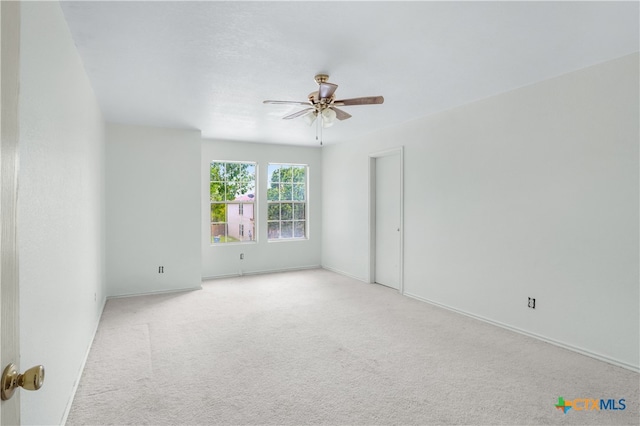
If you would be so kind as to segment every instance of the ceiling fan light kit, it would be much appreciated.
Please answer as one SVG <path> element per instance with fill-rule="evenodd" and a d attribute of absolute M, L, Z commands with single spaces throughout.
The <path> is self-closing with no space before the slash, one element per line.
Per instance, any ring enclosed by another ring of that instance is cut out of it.
<path fill-rule="evenodd" d="M 336 112 L 333 109 L 329 108 L 325 108 L 322 112 L 322 124 L 324 128 L 330 127 L 333 125 L 337 116 Z"/>
<path fill-rule="evenodd" d="M 298 101 L 288 101 L 266 100 L 262 103 L 269 104 L 287 104 L 307 106 L 307 108 L 283 117 L 286 120 L 302 117 L 311 126 L 315 121 L 318 125 L 316 129 L 316 140 L 320 140 L 322 146 L 322 128 L 330 127 L 334 124 L 336 119 L 341 121 L 352 117 L 350 114 L 336 107 L 339 106 L 367 105 L 376 104 L 382 104 L 384 100 L 383 96 L 375 96 L 338 100 L 335 99 L 335 95 L 338 85 L 328 82 L 329 75 L 325 74 L 318 74 L 313 78 L 318 85 L 318 90 L 309 94 L 308 101 L 304 102 Z M 320 138 L 318 138 L 318 127 L 320 130 Z M 316 122 L 317 116 L 320 116 L 320 120 Z"/>
<path fill-rule="evenodd" d="M 315 111 L 309 111 L 305 114 L 302 116 L 307 124 L 310 126 L 314 123 L 317 117 L 317 111 L 313 110 Z"/>

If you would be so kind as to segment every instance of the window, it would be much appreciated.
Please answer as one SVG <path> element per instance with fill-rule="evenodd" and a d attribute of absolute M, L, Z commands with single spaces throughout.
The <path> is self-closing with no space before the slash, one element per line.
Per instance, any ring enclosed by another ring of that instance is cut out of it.
<path fill-rule="evenodd" d="M 231 162 L 213 161 L 210 166 L 211 238 L 212 244 L 217 244 L 252 241 L 255 234 L 255 215 L 256 163 L 244 162 Z"/>
<path fill-rule="evenodd" d="M 268 240 L 293 239 L 302 239 L 307 237 L 307 185 L 308 165 L 269 164 L 268 169 L 269 180 L 267 193 L 268 205 Z"/>

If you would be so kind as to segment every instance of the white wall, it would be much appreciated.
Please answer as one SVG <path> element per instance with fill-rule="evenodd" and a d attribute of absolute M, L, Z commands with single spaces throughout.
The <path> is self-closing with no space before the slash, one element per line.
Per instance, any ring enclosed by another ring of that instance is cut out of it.
<path fill-rule="evenodd" d="M 180 130 L 108 124 L 106 135 L 107 144 L 106 151 L 106 275 L 108 296 L 116 296 L 200 288 L 201 279 L 200 270 L 200 131 Z M 164 266 L 164 273 L 158 273 L 159 266 Z"/>
<path fill-rule="evenodd" d="M 203 140 L 201 162 L 201 233 L 202 255 L 202 277 L 209 278 L 242 274 L 314 267 L 320 266 L 322 225 L 321 208 L 321 149 L 317 147 L 303 147 Z M 257 239 L 255 243 L 210 245 L 210 196 L 209 192 L 210 164 L 214 160 L 258 162 L 258 176 L 256 229 Z M 267 242 L 266 216 L 267 208 L 265 198 L 268 184 L 267 165 L 271 163 L 286 163 L 309 164 L 308 204 L 309 236 L 307 240 Z M 240 260 L 240 253 L 244 253 L 244 260 Z"/>
<path fill-rule="evenodd" d="M 57 2 L 22 2 L 20 98 L 20 155 L 18 227 L 19 243 L 21 370 L 43 363 L 46 371 L 44 386 L 37 392 L 21 391 L 21 408 L 22 424 L 58 424 L 62 422 L 98 322 L 105 296 L 103 281 L 103 163 L 104 157 L 103 120 L 93 92 L 59 6 Z"/>
<path fill-rule="evenodd" d="M 323 217 L 325 225 L 322 250 L 323 266 L 369 281 L 368 241 L 363 238 L 369 225 L 358 216 L 367 206 L 367 155 L 378 150 L 405 145 L 405 294 L 512 327 L 632 368 L 639 369 L 638 136 L 639 130 L 638 53 L 615 60 L 441 113 L 342 144 L 324 147 L 323 156 L 323 188 Z M 537 298 L 536 310 L 527 309 L 528 296 Z"/>

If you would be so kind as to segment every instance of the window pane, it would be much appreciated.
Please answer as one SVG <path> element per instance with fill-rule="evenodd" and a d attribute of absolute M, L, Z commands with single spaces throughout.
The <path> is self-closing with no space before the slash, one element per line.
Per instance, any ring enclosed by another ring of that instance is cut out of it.
<path fill-rule="evenodd" d="M 210 172 L 210 181 L 223 181 L 224 171 L 224 163 L 213 162 L 211 163 Z"/>
<path fill-rule="evenodd" d="M 280 220 L 280 204 L 278 203 L 270 203 L 268 206 L 268 219 L 269 221 L 274 220 Z"/>
<path fill-rule="evenodd" d="M 245 181 L 255 181 L 255 172 L 256 166 L 253 164 L 247 164 L 246 169 L 246 174 L 243 179 Z"/>
<path fill-rule="evenodd" d="M 293 234 L 293 222 L 289 221 L 284 221 L 282 222 L 281 223 L 281 238 L 292 238 Z"/>
<path fill-rule="evenodd" d="M 219 223 L 217 224 L 212 224 L 211 229 L 211 235 L 212 243 L 223 243 L 227 242 L 227 232 L 226 234 L 227 227 L 227 223 Z"/>
<path fill-rule="evenodd" d="M 226 208 L 225 204 L 219 203 L 221 204 L 214 203 L 216 204 L 211 204 L 211 222 L 213 223 L 222 222 L 226 222 Z"/>
<path fill-rule="evenodd" d="M 287 201 L 292 200 L 292 184 L 281 184 L 280 199 L 281 200 Z"/>
<path fill-rule="evenodd" d="M 281 220 L 291 220 L 293 217 L 293 204 L 291 203 L 282 203 L 280 204 L 281 208 Z"/>
<path fill-rule="evenodd" d="M 280 222 L 268 222 L 268 238 L 271 239 L 276 239 L 280 237 Z"/>
<path fill-rule="evenodd" d="M 242 214 L 240 209 L 241 203 L 229 203 L 227 206 L 227 242 L 236 241 L 249 241 L 247 230 L 253 227 L 254 220 L 253 213 L 252 205 L 242 205 Z"/>
<path fill-rule="evenodd" d="M 224 201 L 225 193 L 225 184 L 221 182 L 210 182 L 210 201 Z"/>
<path fill-rule="evenodd" d="M 267 197 L 268 201 L 278 201 L 279 199 L 279 191 L 278 184 L 272 184 L 275 185 L 267 189 Z"/>
<path fill-rule="evenodd" d="M 283 183 L 292 183 L 292 170 L 290 166 L 283 166 L 285 165 L 281 166 L 280 177 L 280 181 Z"/>
<path fill-rule="evenodd" d="M 225 190 L 224 201 L 226 201 L 233 200 L 234 196 L 233 197 L 234 189 L 232 186 L 230 189 L 229 184 L 225 183 L 224 186 Z"/>
<path fill-rule="evenodd" d="M 276 183 L 280 181 L 280 166 L 275 164 L 270 164 L 268 167 L 268 174 L 269 182 L 272 183 Z"/>
<path fill-rule="evenodd" d="M 302 166 L 298 166 L 293 168 L 293 182 L 298 183 L 306 183 L 306 167 Z"/>
<path fill-rule="evenodd" d="M 305 204 L 301 203 L 295 203 L 293 204 L 294 208 L 294 212 L 293 217 L 296 220 L 305 220 Z"/>
<path fill-rule="evenodd" d="M 305 185 L 303 184 L 294 184 L 292 188 L 293 188 L 293 200 L 298 201 L 304 201 L 305 199 Z"/>
<path fill-rule="evenodd" d="M 234 203 L 234 204 L 229 203 L 228 205 L 227 203 L 227 208 L 228 222 L 233 217 L 237 218 L 239 214 L 239 204 Z M 237 219 L 236 221 L 233 222 L 237 222 Z"/>
<path fill-rule="evenodd" d="M 303 238 L 306 236 L 305 233 L 305 222 L 303 221 L 297 221 L 295 222 L 294 223 L 294 237 L 297 238 Z"/>

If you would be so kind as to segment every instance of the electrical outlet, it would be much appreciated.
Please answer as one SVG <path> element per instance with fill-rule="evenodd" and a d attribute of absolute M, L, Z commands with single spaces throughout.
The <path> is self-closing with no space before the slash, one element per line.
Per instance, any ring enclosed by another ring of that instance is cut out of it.
<path fill-rule="evenodd" d="M 159 266 L 158 271 L 158 273 L 162 273 L 160 274 L 164 273 L 164 266 Z"/>
<path fill-rule="evenodd" d="M 240 253 L 240 260 L 243 260 L 244 258 L 244 253 Z"/>
<path fill-rule="evenodd" d="M 528 307 L 534 309 L 535 309 L 535 307 L 536 299 L 534 298 L 529 297 L 528 300 Z"/>

